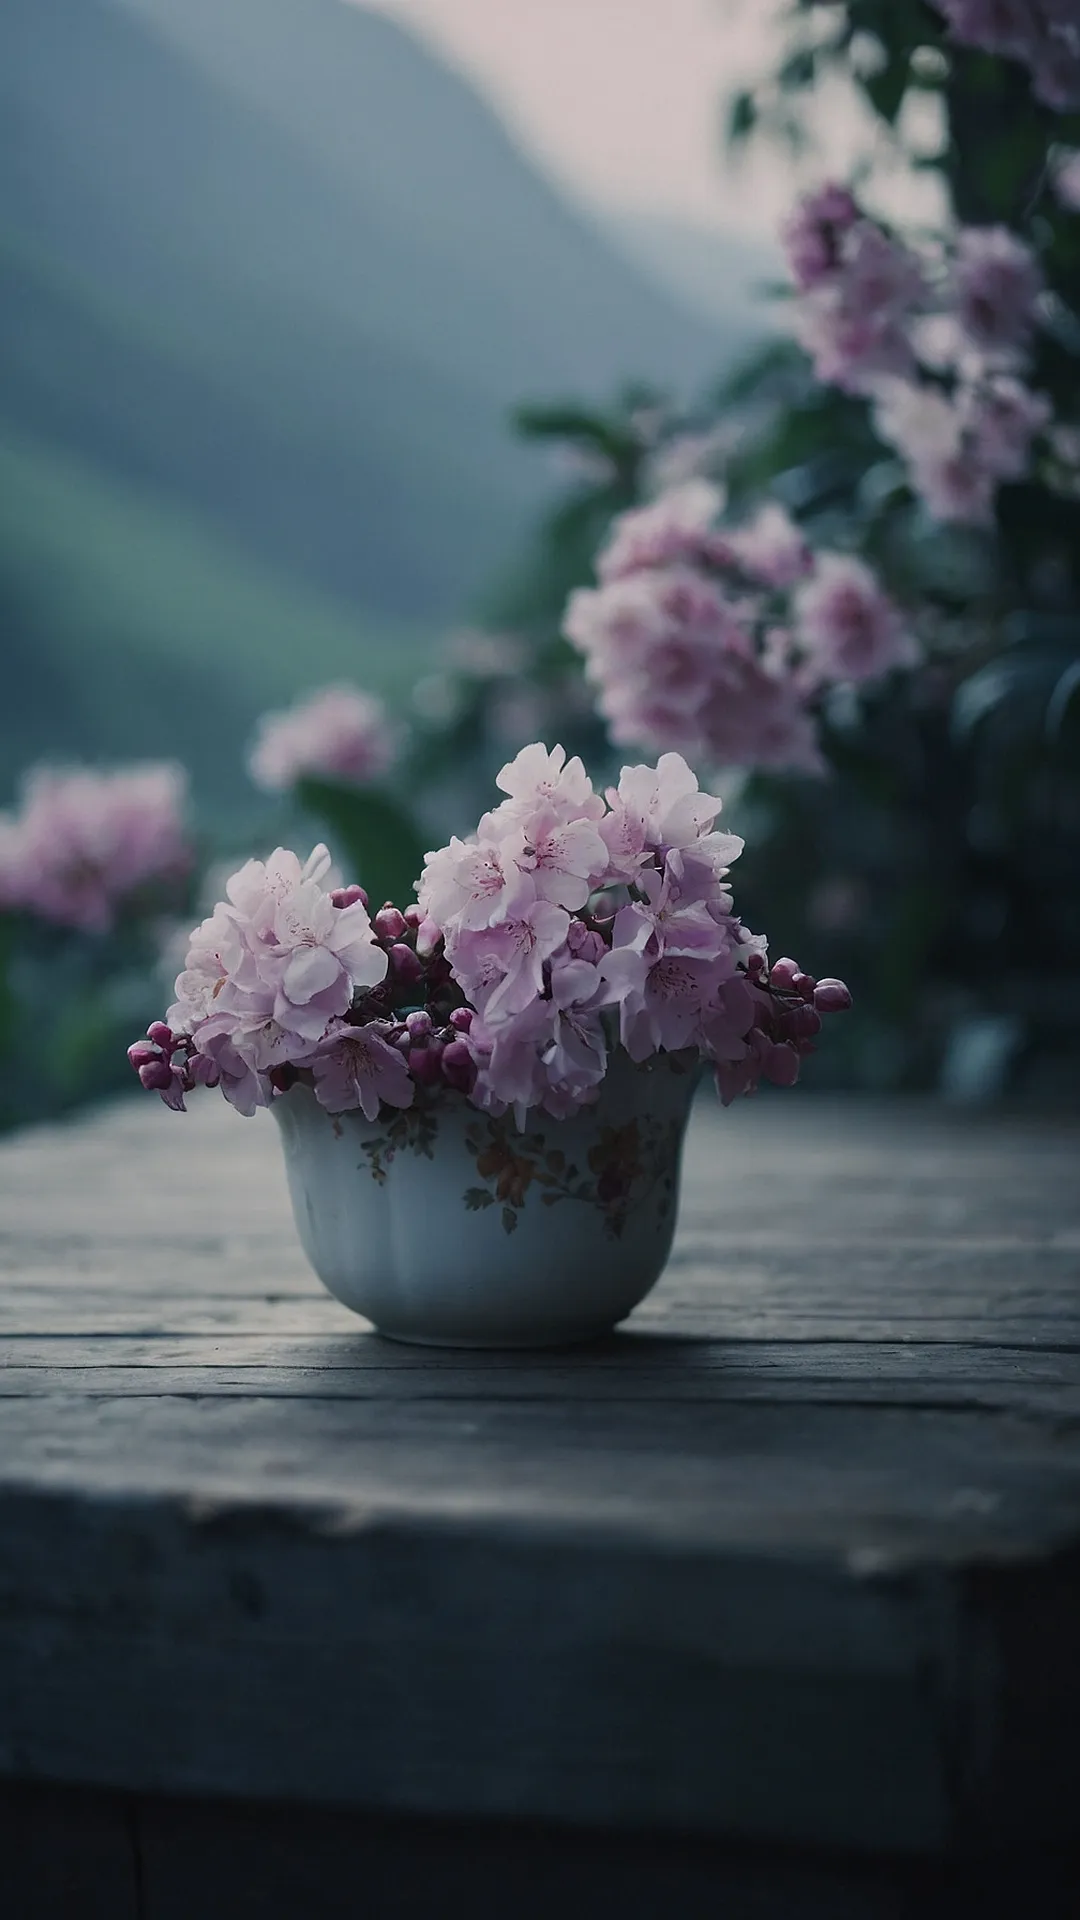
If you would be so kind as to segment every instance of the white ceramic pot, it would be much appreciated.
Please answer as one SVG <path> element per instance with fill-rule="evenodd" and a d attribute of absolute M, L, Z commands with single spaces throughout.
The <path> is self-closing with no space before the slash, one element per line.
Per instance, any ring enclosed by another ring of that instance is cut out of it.
<path fill-rule="evenodd" d="M 612 1059 L 597 1105 L 568 1121 L 533 1114 L 523 1135 L 508 1116 L 495 1120 L 453 1093 L 373 1123 L 356 1112 L 331 1117 L 319 1106 L 310 1087 L 300 1083 L 274 1101 L 298 1232 L 312 1266 L 332 1294 L 392 1338 L 421 1344 L 478 1347 L 534 1347 L 578 1342 L 607 1331 L 633 1310 L 659 1278 L 670 1250 L 675 1221 L 681 1148 L 698 1073 L 692 1058 L 661 1055 L 637 1068 L 621 1053 Z"/>

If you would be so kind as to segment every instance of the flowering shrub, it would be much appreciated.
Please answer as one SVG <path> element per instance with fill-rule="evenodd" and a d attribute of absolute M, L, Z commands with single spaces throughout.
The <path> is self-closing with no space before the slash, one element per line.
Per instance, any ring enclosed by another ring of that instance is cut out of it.
<path fill-rule="evenodd" d="M 363 786 L 386 775 L 395 759 L 395 742 L 385 706 L 377 697 L 347 684 L 322 688 L 286 711 L 263 715 L 249 758 L 249 770 L 256 785 L 269 792 L 284 792 L 308 776 L 321 776 Z"/>
<path fill-rule="evenodd" d="M 952 38 L 959 44 L 1015 61 L 1030 71 L 1034 96 L 1051 109 L 1065 111 L 1080 107 L 1080 22 L 1074 0 L 931 0 L 937 11 L 945 18 Z"/>
<path fill-rule="evenodd" d="M 1028 474 L 1053 413 L 1050 399 L 1025 383 L 1044 282 L 1033 248 L 1003 225 L 961 226 L 936 256 L 923 258 L 866 214 L 846 188 L 830 184 L 802 198 L 784 231 L 788 262 L 797 291 L 795 327 L 821 381 L 873 400 L 878 433 L 905 459 L 910 483 L 936 521 L 990 525 L 998 486 Z M 1050 457 L 1054 442 L 1046 442 L 1041 451 Z"/>
<path fill-rule="evenodd" d="M 722 497 L 716 486 L 698 478 L 675 487 L 650 504 L 618 516 L 596 563 L 600 586 L 575 590 L 567 606 L 563 632 L 585 656 L 587 675 L 597 688 L 600 707 L 616 745 L 676 750 L 707 764 L 820 772 L 823 765 L 816 737 L 814 711 L 828 685 L 876 679 L 896 666 L 913 664 L 919 654 L 897 611 L 865 564 L 850 555 L 814 552 L 782 506 L 770 502 L 742 526 L 718 526 Z"/>
<path fill-rule="evenodd" d="M 60 927 L 93 934 L 110 932 L 123 906 L 151 882 L 173 882 L 188 872 L 194 854 L 183 821 L 187 776 L 175 765 L 159 763 L 113 771 L 36 769 L 25 780 L 17 811 L 0 815 L 0 910 L 27 914 Z"/>
<path fill-rule="evenodd" d="M 174 1004 L 128 1052 L 141 1083 L 177 1109 L 197 1084 L 218 1085 L 230 1103 L 248 1115 L 304 1077 L 330 1113 L 358 1109 L 371 1121 L 385 1108 L 409 1108 L 420 1091 L 448 1090 L 496 1116 L 512 1110 L 520 1128 L 533 1107 L 561 1119 L 594 1102 L 616 1046 L 639 1063 L 660 1052 L 693 1053 L 712 1064 L 724 1103 L 766 1080 L 791 1086 L 826 1014 L 850 1005 L 848 989 L 837 980 L 816 981 L 787 958 L 768 966 L 765 943 L 736 918 L 727 876 L 743 842 L 715 827 L 720 808 L 677 754 L 664 754 L 656 767 L 626 767 L 605 798 L 594 790 L 580 760 L 533 743 L 502 769 L 497 782 L 505 796 L 467 841 L 456 838 L 427 856 L 416 902 L 402 911 L 388 903 L 372 917 L 362 888 L 325 889 L 330 854 L 319 846 L 305 865 L 283 848 L 231 876 L 226 898 L 194 932 Z"/>

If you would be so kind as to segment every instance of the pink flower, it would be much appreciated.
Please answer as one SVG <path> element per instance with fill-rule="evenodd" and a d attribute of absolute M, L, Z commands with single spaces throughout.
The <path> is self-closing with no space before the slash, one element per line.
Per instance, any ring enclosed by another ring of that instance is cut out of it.
<path fill-rule="evenodd" d="M 565 942 L 569 924 L 569 913 L 549 902 L 538 899 L 499 924 L 477 932 L 461 931 L 448 938 L 447 950 L 454 971 L 469 999 L 478 1007 L 489 1027 L 507 1016 L 519 1014 L 544 989 L 543 965 Z"/>
<path fill-rule="evenodd" d="M 494 925 L 527 906 L 536 896 L 536 886 L 515 862 L 511 849 L 488 837 L 478 842 L 464 842 L 454 836 L 447 847 L 428 853 L 418 888 L 417 900 L 426 918 L 445 929 L 478 930 Z"/>
<path fill-rule="evenodd" d="M 368 913 L 360 901 L 339 909 L 315 881 L 306 881 L 277 906 L 272 927 L 277 940 L 271 958 L 280 964 L 279 985 L 285 999 L 295 1005 L 303 1005 L 335 989 L 344 996 L 342 1009 L 347 1006 L 355 988 L 372 988 L 385 978 L 388 963 L 386 952 L 376 943 Z"/>
<path fill-rule="evenodd" d="M 188 1034 L 213 1011 L 215 1000 L 229 979 L 239 979 L 248 991 L 255 988 L 259 980 L 255 957 L 245 941 L 235 911 L 222 903 L 192 933 L 184 968 L 175 981 L 176 1003 L 169 1008 L 166 1017 L 169 1026 L 175 1034 Z"/>
<path fill-rule="evenodd" d="M 31 913 L 55 924 L 89 933 L 109 932 L 122 908 L 140 888 L 157 881 L 174 881 L 187 872 L 192 851 L 182 821 L 187 776 L 175 765 L 156 763 L 108 772 L 38 768 L 25 779 L 17 812 L 0 820 L 0 896 L 9 908 Z"/>
<path fill-rule="evenodd" d="M 709 850 L 726 863 L 738 857 L 744 843 L 735 836 L 711 833 L 722 806 L 721 799 L 702 791 L 691 768 L 677 752 L 662 754 L 655 767 L 644 765 L 622 767 L 618 787 L 607 792 L 614 832 L 604 821 L 604 837 L 609 847 L 640 838 L 641 847 L 660 855 L 674 849 L 696 847 L 708 837 Z"/>
<path fill-rule="evenodd" d="M 792 586 L 812 570 L 813 558 L 808 544 L 797 525 L 778 503 L 770 502 L 764 505 L 752 520 L 728 536 L 730 546 L 736 560 L 745 572 L 768 587 L 782 589 Z"/>
<path fill-rule="evenodd" d="M 1036 303 L 1043 284 L 1042 275 L 1031 249 L 1005 226 L 998 226 L 961 228 L 957 238 L 954 268 L 954 299 L 959 322 L 972 345 L 984 354 L 1011 356 L 1028 345 L 1035 316 Z"/>
<path fill-rule="evenodd" d="M 926 292 L 919 260 L 908 248 L 890 239 L 874 221 L 862 217 L 842 235 L 835 272 L 801 295 L 794 317 L 797 337 L 813 358 L 817 378 L 851 392 L 866 392 L 883 376 L 906 376 L 915 366 L 909 331 Z"/>
<path fill-rule="evenodd" d="M 527 1006 L 516 1018 L 491 1028 L 481 1019 L 474 1020 L 466 1039 L 477 1073 L 470 1099 L 483 1110 L 500 1113 L 513 1108 L 519 1129 L 524 1129 L 529 1108 L 539 1106 L 549 1088 L 541 1057 L 542 1049 L 551 1042 L 553 1023 L 551 1004 L 537 999 Z"/>
<path fill-rule="evenodd" d="M 600 580 L 606 584 L 642 570 L 705 559 L 724 547 L 712 530 L 723 505 L 723 496 L 717 487 L 703 478 L 692 478 L 666 491 L 655 501 L 615 517 L 609 539 L 597 558 L 596 567 Z"/>
<path fill-rule="evenodd" d="M 537 806 L 548 805 L 559 819 L 566 821 L 595 820 L 603 814 L 603 803 L 595 792 L 579 756 L 567 760 L 564 747 L 557 745 L 550 750 L 537 742 L 522 748 L 513 761 L 503 766 L 496 778 L 496 784 L 509 798 L 496 812 L 511 819 L 530 814 Z"/>
<path fill-rule="evenodd" d="M 657 956 L 666 954 L 687 955 L 715 959 L 732 946 L 728 930 L 712 909 L 714 902 L 695 887 L 681 885 L 686 869 L 682 855 L 676 852 L 671 856 L 662 873 L 653 867 L 641 870 L 635 886 L 643 897 L 621 908 L 614 921 L 613 944 Z M 695 880 L 700 876 L 692 865 L 689 871 Z M 730 906 L 730 894 L 722 902 Z"/>
<path fill-rule="evenodd" d="M 664 955 L 657 959 L 624 946 L 614 947 L 598 968 L 619 1004 L 621 1042 L 632 1059 L 640 1062 L 660 1050 L 675 1051 L 702 1043 L 704 1014 L 726 973 L 732 970 L 730 962 L 687 955 Z"/>
<path fill-rule="evenodd" d="M 324 688 L 286 711 L 263 715 L 249 760 L 250 775 L 257 785 L 269 791 L 284 791 L 306 776 L 326 777 L 362 787 L 385 776 L 395 759 L 395 743 L 385 707 L 379 699 L 347 684 Z"/>
<path fill-rule="evenodd" d="M 809 657 L 811 669 L 826 678 L 859 681 L 876 678 L 898 665 L 912 665 L 919 655 L 898 611 L 867 566 L 852 556 L 825 553 L 819 557 L 815 576 L 797 591 L 795 603 L 798 637 Z"/>
<path fill-rule="evenodd" d="M 331 858 L 326 845 L 320 842 L 303 865 L 293 851 L 277 847 L 266 862 L 252 859 L 231 876 L 226 884 L 227 899 L 252 932 L 266 939 L 270 938 L 278 906 L 306 882 L 322 880 L 330 870 Z"/>
<path fill-rule="evenodd" d="M 401 1109 L 412 1105 L 415 1089 L 402 1053 L 387 1041 L 390 1023 L 374 1021 L 358 1027 L 336 1020 L 328 1030 L 320 1049 L 310 1063 L 317 1099 L 331 1114 L 359 1108 L 369 1121 L 377 1120 L 381 1103 Z"/>
<path fill-rule="evenodd" d="M 593 820 L 564 820 L 550 803 L 543 803 L 526 816 L 508 843 L 514 863 L 530 879 L 537 896 L 570 910 L 583 907 L 608 866 L 607 848 Z"/>
<path fill-rule="evenodd" d="M 814 720 L 804 703 L 806 689 L 792 676 L 780 676 L 753 657 L 730 655 L 700 716 L 701 735 L 714 764 L 736 767 L 772 769 L 818 775 L 824 771 Z"/>
<path fill-rule="evenodd" d="M 201 1026 L 196 1036 L 197 1056 L 209 1062 L 219 1076 L 218 1083 L 226 1100 L 245 1117 L 251 1117 L 257 1109 L 268 1106 L 271 1098 L 270 1082 L 266 1073 L 259 1071 L 233 1047 L 227 1020 Z"/>

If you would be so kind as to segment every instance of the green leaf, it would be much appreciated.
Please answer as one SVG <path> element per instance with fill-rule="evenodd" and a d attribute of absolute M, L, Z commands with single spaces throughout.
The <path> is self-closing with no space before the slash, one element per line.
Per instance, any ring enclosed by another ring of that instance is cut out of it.
<path fill-rule="evenodd" d="M 356 880 L 368 893 L 373 912 L 389 899 L 401 907 L 411 902 L 426 850 L 414 821 L 402 807 L 385 795 L 369 790 L 358 790 L 327 781 L 307 777 L 298 783 L 295 795 L 303 807 L 324 822 L 332 849 L 346 867 L 349 881 Z"/>
<path fill-rule="evenodd" d="M 877 113 L 891 125 L 895 123 L 909 84 L 910 71 L 907 58 L 892 60 L 875 72 L 864 74 L 859 77 L 862 88 Z"/>
<path fill-rule="evenodd" d="M 758 116 L 757 105 L 753 94 L 748 91 L 739 91 L 733 95 L 728 106 L 727 125 L 727 137 L 729 144 L 736 145 L 746 140 L 754 130 Z"/>

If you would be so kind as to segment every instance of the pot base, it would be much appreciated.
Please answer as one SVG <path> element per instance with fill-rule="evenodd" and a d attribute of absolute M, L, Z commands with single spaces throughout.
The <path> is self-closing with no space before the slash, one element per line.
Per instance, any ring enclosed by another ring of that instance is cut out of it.
<path fill-rule="evenodd" d="M 541 1332 L 498 1335 L 441 1335 L 396 1331 L 373 1323 L 373 1331 L 379 1337 L 398 1344 L 435 1349 L 515 1352 L 548 1349 L 562 1349 L 592 1343 L 611 1335 L 620 1322 L 605 1322 L 588 1328 L 566 1325 Z"/>

